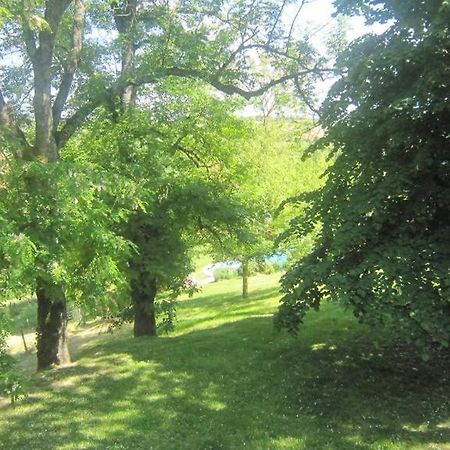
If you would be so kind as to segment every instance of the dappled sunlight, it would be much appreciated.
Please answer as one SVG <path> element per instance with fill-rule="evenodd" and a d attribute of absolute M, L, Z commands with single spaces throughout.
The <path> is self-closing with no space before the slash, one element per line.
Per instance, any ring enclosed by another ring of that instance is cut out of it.
<path fill-rule="evenodd" d="M 34 332 L 30 332 L 25 334 L 24 333 L 24 337 L 17 335 L 12 335 L 7 338 L 7 342 L 9 350 L 12 355 L 17 355 L 25 351 L 23 339 L 25 339 L 26 346 L 29 351 L 34 351 L 36 344 L 36 337 Z"/>
<path fill-rule="evenodd" d="M 83 449 L 123 448 L 192 449 L 248 448 L 253 449 L 368 449 L 372 448 L 425 449 L 442 448 L 449 441 L 448 406 L 444 402 L 449 388 L 444 381 L 433 377 L 432 368 L 414 361 L 404 352 L 399 357 L 394 348 L 374 351 L 370 332 L 334 304 L 326 305 L 320 313 L 312 313 L 297 339 L 274 333 L 271 316 L 277 305 L 279 294 L 276 286 L 255 289 L 247 301 L 222 293 L 223 302 L 214 298 L 207 289 L 195 299 L 184 300 L 179 311 L 179 328 L 175 333 L 161 338 L 132 338 L 129 326 L 111 335 L 92 330 L 74 333 L 72 344 L 74 362 L 71 366 L 34 375 L 36 386 L 29 398 L 14 408 L 7 407 L 0 415 L 0 448 L 27 448 L 26 443 L 33 442 L 34 448 Z M 53 442 L 48 446 L 49 434 Z"/>
<path fill-rule="evenodd" d="M 311 351 L 317 351 L 326 349 L 330 351 L 336 351 L 337 349 L 338 348 L 334 345 L 330 345 L 325 343 L 318 343 L 311 345 Z"/>
<path fill-rule="evenodd" d="M 313 344 L 311 347 L 311 349 L 312 351 L 321 350 L 325 348 L 326 348 L 326 344 L 324 343 L 316 343 L 318 344 Z"/>

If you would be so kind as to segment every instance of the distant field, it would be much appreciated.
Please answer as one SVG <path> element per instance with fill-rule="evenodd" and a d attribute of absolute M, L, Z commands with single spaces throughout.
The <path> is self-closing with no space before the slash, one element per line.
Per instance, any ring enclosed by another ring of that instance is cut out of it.
<path fill-rule="evenodd" d="M 204 280 L 208 278 L 208 275 L 204 273 L 204 268 L 212 263 L 212 259 L 209 255 L 205 255 L 203 256 L 199 256 L 195 258 L 194 264 L 196 268 L 195 272 L 191 274 L 195 279 L 199 281 Z"/>
<path fill-rule="evenodd" d="M 15 340 L 20 363 L 30 374 L 30 397 L 13 409 L 3 403 L 0 412 L 0 448 L 5 449 L 254 449 L 319 449 L 450 449 L 449 367 L 442 360 L 422 363 L 407 349 L 396 346 L 379 347 L 374 344 L 381 336 L 356 323 L 352 316 L 337 305 L 325 305 L 319 313 L 310 313 L 298 339 L 274 332 L 271 318 L 279 299 L 277 275 L 261 275 L 250 279 L 250 297 L 244 301 L 240 296 L 240 279 L 209 284 L 192 299 L 184 298 L 179 302 L 177 329 L 172 335 L 156 338 L 133 339 L 129 326 L 111 335 L 100 325 L 73 330 L 71 340 L 72 366 L 37 375 L 33 373 L 34 355 L 23 355 L 20 339 Z M 26 322 L 25 311 L 20 320 Z"/>

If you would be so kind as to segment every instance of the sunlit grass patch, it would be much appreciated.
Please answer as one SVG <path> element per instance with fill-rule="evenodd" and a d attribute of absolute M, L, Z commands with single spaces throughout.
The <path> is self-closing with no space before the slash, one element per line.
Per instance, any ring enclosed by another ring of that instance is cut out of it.
<path fill-rule="evenodd" d="M 251 279 L 249 299 L 241 299 L 239 279 L 206 285 L 194 298 L 182 298 L 178 306 L 177 327 L 175 333 L 157 338 L 133 339 L 129 326 L 111 335 L 98 327 L 74 332 L 71 339 L 72 366 L 32 376 L 30 397 L 15 408 L 5 407 L 0 412 L 0 449 L 248 449 L 443 449 L 450 448 L 448 370 L 445 361 L 422 364 L 412 352 L 387 345 L 380 348 L 373 343 L 382 336 L 355 322 L 353 317 L 335 304 L 325 305 L 321 312 L 309 314 L 297 340 L 273 330 L 272 317 L 279 300 L 277 275 L 262 275 Z M 21 359 L 32 362 L 32 356 Z"/>

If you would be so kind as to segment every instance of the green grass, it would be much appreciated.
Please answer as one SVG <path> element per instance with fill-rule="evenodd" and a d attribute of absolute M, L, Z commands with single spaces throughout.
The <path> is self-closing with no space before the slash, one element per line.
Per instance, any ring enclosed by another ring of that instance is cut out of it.
<path fill-rule="evenodd" d="M 202 293 L 179 303 L 177 330 L 170 337 L 133 339 L 128 327 L 112 335 L 89 330 L 77 330 L 70 341 L 74 362 L 71 366 L 32 376 L 30 397 L 14 408 L 5 405 L 0 412 L 0 448 L 9 449 L 284 449 L 450 449 L 448 359 L 421 364 L 410 350 L 395 345 L 378 348 L 373 344 L 380 336 L 355 322 L 352 316 L 334 304 L 325 305 L 320 313 L 311 312 L 297 340 L 273 331 L 271 314 L 276 308 L 279 296 L 276 283 L 277 275 L 252 277 L 250 299 L 244 300 L 239 296 L 240 280 L 231 280 L 205 286 Z M 32 355 L 20 355 L 22 367 L 29 367 Z"/>
<path fill-rule="evenodd" d="M 33 332 L 36 328 L 36 298 L 29 298 L 27 299 L 14 300 L 7 303 L 7 311 L 11 320 L 12 330 L 11 330 L 13 334 L 18 334 L 22 331 L 25 333 Z"/>
<path fill-rule="evenodd" d="M 208 278 L 208 276 L 203 272 L 204 268 L 211 264 L 213 260 L 212 257 L 207 254 L 201 254 L 203 255 L 196 256 L 194 259 L 194 267 L 197 269 L 190 275 L 193 277 L 197 280 L 200 281 Z"/>

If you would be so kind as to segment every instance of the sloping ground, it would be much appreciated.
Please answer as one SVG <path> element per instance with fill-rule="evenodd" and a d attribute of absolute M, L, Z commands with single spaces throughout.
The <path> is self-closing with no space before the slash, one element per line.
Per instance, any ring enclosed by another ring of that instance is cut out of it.
<path fill-rule="evenodd" d="M 69 367 L 33 376 L 31 382 L 32 394 L 16 408 L 3 407 L 0 413 L 0 448 L 9 449 L 322 449 L 450 449 L 448 359 L 426 364 L 418 362 L 411 351 L 394 346 L 376 350 L 374 343 L 376 336 L 366 328 L 355 323 L 351 316 L 335 305 L 328 305 L 319 313 L 311 313 L 298 339 L 273 332 L 271 315 L 279 297 L 275 276 L 262 276 L 252 279 L 253 292 L 248 300 L 242 300 L 239 295 L 240 281 L 234 280 L 205 286 L 203 293 L 180 303 L 177 332 L 167 337 L 133 339 L 128 328 L 112 335 L 92 330 L 79 331 L 72 339 L 73 364 Z"/>

